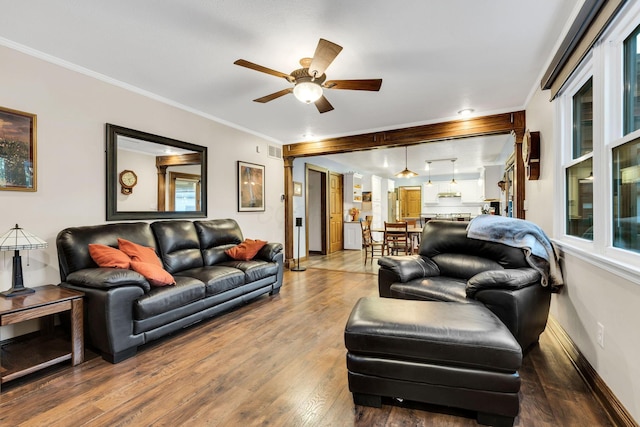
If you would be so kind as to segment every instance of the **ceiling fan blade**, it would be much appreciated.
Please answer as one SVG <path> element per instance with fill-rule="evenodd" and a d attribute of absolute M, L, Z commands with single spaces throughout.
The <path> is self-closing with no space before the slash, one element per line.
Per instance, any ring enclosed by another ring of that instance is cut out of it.
<path fill-rule="evenodd" d="M 333 110 L 334 108 L 329 102 L 324 95 L 314 102 L 319 112 L 320 113 L 324 113 Z"/>
<path fill-rule="evenodd" d="M 322 86 L 329 89 L 359 90 L 372 91 L 379 91 L 382 83 L 382 79 L 362 79 L 360 80 L 334 80 L 326 81 Z"/>
<path fill-rule="evenodd" d="M 241 59 L 239 59 L 234 62 L 234 64 L 254 70 L 279 77 L 285 78 L 288 81 L 292 82 L 294 79 L 291 75 L 277 71 L 248 61 Z"/>
<path fill-rule="evenodd" d="M 321 76 L 333 61 L 343 48 L 340 46 L 324 39 L 320 39 L 308 70 L 309 75 L 319 77 Z"/>
<path fill-rule="evenodd" d="M 259 98 L 253 100 L 254 102 L 265 103 L 273 100 L 290 93 L 293 92 L 293 88 L 288 88 L 282 90 L 263 97 Z"/>

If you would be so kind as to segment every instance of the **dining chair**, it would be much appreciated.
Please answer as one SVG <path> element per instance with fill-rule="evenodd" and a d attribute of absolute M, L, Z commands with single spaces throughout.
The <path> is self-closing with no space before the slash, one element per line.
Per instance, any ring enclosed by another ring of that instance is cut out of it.
<path fill-rule="evenodd" d="M 409 235 L 411 242 L 410 249 L 411 247 L 411 253 L 416 252 L 419 247 L 420 243 L 420 233 L 409 233 Z M 407 228 L 409 229 L 418 227 L 418 219 L 412 218 L 411 219 L 407 218 L 403 220 L 407 223 Z"/>
<path fill-rule="evenodd" d="M 410 239 L 409 238 L 407 222 L 388 222 L 384 221 L 384 242 L 386 253 L 390 255 L 398 255 L 401 251 L 406 255 L 411 253 Z"/>
<path fill-rule="evenodd" d="M 370 251 L 372 265 L 377 250 L 378 256 L 384 256 L 384 242 L 373 239 L 371 232 L 371 222 L 366 219 L 361 221 L 362 237 L 362 242 L 365 255 L 364 263 L 366 265 L 368 257 Z"/>

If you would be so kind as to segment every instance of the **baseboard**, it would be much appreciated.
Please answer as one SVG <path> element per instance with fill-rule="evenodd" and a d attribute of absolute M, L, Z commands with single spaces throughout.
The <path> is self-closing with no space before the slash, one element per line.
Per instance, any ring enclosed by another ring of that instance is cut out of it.
<path fill-rule="evenodd" d="M 639 427 L 633 418 L 598 374 L 581 352 L 563 328 L 554 318 L 550 316 L 547 324 L 547 328 L 559 343 L 580 375 L 590 388 L 595 397 L 601 404 L 614 425 L 618 426 Z"/>

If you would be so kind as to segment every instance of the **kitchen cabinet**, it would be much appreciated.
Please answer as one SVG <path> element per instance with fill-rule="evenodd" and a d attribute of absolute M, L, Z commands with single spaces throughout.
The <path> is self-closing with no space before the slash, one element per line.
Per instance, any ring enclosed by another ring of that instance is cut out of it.
<path fill-rule="evenodd" d="M 357 222 L 344 222 L 344 239 L 343 246 L 345 250 L 362 250 L 362 232 L 360 222 Z"/>
<path fill-rule="evenodd" d="M 362 178 L 363 176 L 357 173 L 350 172 L 344 175 L 344 199 L 345 203 L 362 203 Z"/>

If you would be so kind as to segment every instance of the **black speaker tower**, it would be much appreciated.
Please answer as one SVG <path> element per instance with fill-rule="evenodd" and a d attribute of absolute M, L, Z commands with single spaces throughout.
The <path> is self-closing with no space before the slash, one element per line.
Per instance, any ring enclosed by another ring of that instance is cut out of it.
<path fill-rule="evenodd" d="M 300 267 L 300 232 L 302 225 L 302 218 L 300 217 L 296 217 L 295 220 L 296 220 L 296 224 L 295 224 L 298 229 L 298 236 L 297 265 L 292 268 L 291 267 L 291 271 L 306 271 L 306 267 Z"/>

